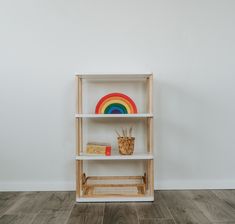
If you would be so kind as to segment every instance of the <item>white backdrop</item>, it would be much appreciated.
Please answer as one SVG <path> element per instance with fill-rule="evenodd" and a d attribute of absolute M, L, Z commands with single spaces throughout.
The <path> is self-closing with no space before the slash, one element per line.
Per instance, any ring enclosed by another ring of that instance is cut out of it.
<path fill-rule="evenodd" d="M 231 0 L 102 0 L 98 1 L 83 0 L 39 0 L 0 0 L 0 190 L 53 190 L 74 189 L 75 181 L 74 163 L 75 147 L 74 121 L 75 105 L 75 91 L 74 74 L 79 72 L 88 73 L 130 73 L 153 72 L 155 76 L 155 92 L 154 103 L 156 119 L 155 120 L 155 187 L 163 189 L 206 188 L 235 188 L 235 142 L 234 133 L 235 121 L 234 117 L 235 111 L 235 66 L 234 62 L 235 54 L 235 1 Z"/>

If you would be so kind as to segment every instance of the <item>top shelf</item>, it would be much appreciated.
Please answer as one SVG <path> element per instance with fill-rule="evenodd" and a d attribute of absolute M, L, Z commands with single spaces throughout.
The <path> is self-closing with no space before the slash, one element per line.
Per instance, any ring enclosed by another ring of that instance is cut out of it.
<path fill-rule="evenodd" d="M 149 113 L 145 114 L 76 114 L 75 117 L 78 118 L 149 118 L 153 117 L 153 114 Z"/>
<path fill-rule="evenodd" d="M 79 74 L 75 76 L 83 79 L 92 80 L 124 80 L 131 80 L 142 79 L 146 79 L 152 76 L 152 74 Z"/>

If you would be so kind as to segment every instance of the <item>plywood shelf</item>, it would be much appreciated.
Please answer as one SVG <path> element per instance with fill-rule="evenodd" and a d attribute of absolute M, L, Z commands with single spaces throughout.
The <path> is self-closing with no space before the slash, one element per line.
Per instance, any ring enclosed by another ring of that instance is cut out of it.
<path fill-rule="evenodd" d="M 78 118 L 149 118 L 153 117 L 153 114 L 149 113 L 144 113 L 140 114 L 76 114 L 75 117 Z"/>
<path fill-rule="evenodd" d="M 76 160 L 148 160 L 153 159 L 153 155 L 149 153 L 142 153 L 136 154 L 138 153 L 131 155 L 124 155 L 114 154 L 110 156 L 100 155 L 92 155 L 84 153 L 80 154 L 82 155 L 76 156 Z"/>
<path fill-rule="evenodd" d="M 85 202 L 118 202 L 149 202 L 154 201 L 154 197 L 152 196 L 142 196 L 134 197 L 120 196 L 116 196 L 112 195 L 109 197 L 78 197 L 76 198 L 76 202 L 80 203 Z"/>
<path fill-rule="evenodd" d="M 80 74 L 76 75 L 78 78 L 90 80 L 134 80 L 145 79 L 149 78 L 152 74 L 148 73 L 144 74 Z"/>

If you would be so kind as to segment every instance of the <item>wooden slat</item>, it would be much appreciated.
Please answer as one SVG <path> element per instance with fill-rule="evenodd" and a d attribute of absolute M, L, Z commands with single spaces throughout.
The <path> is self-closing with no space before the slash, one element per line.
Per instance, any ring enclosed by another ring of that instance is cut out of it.
<path fill-rule="evenodd" d="M 145 193 L 146 188 L 144 180 L 145 180 L 145 176 L 96 176 L 86 177 L 85 179 L 85 173 L 84 175 L 85 181 L 83 181 L 84 198 L 85 197 L 95 197 L 98 195 L 102 195 L 102 197 L 105 197 L 111 195 L 115 195 L 117 196 L 124 195 L 125 197 L 130 196 L 144 195 Z M 107 180 L 120 180 L 118 181 L 124 180 L 122 181 L 129 180 L 137 180 L 140 182 L 138 183 L 102 183 L 102 181 L 106 181 Z M 94 193 L 94 192 L 96 188 L 114 188 L 112 189 L 117 192 L 114 193 L 104 193 Z M 130 188 L 130 191 L 126 192 L 121 192 L 123 191 L 117 188 Z M 100 181 L 100 183 L 92 183 L 92 181 Z M 134 189 L 132 190 L 131 188 L 135 188 L 135 191 Z M 140 193 L 135 193 L 135 192 L 139 192 Z"/>
<path fill-rule="evenodd" d="M 147 148 L 148 152 L 152 153 L 153 151 L 153 119 L 154 118 L 151 117 L 147 118 Z M 152 75 L 147 79 L 148 93 L 148 113 L 153 114 L 153 75 Z"/>
<path fill-rule="evenodd" d="M 113 198 L 111 197 L 118 198 L 116 197 L 123 198 L 130 198 L 141 197 L 145 197 L 145 195 L 143 194 L 137 194 L 139 193 L 133 194 L 125 194 L 115 193 L 113 194 L 99 194 L 87 195 L 83 195 L 82 198 Z"/>
<path fill-rule="evenodd" d="M 77 155 L 81 154 L 79 152 L 79 137 L 78 139 L 79 131 L 79 126 L 78 119 L 75 119 L 75 130 L 76 146 L 76 155 Z M 76 78 L 76 98 L 75 96 L 76 102 L 76 113 L 78 113 L 79 109 L 78 110 L 79 106 L 79 89 L 78 91 L 79 87 L 79 78 L 78 76 L 74 77 Z"/>
<path fill-rule="evenodd" d="M 146 175 L 147 173 L 146 178 L 147 182 L 146 186 L 147 184 L 147 189 L 150 194 L 150 165 L 149 161 L 146 161 Z"/>
<path fill-rule="evenodd" d="M 147 92 L 148 96 L 148 103 L 147 101 L 148 109 L 148 113 L 152 113 L 153 111 L 153 75 L 152 75 L 148 77 L 147 80 L 147 88 L 148 94 Z"/>
<path fill-rule="evenodd" d="M 122 179 L 126 180 L 127 179 L 143 179 L 143 176 L 88 176 L 87 179 L 92 180 L 113 180 L 117 179 L 121 180 Z"/>
<path fill-rule="evenodd" d="M 78 151 L 77 155 L 80 155 L 82 153 L 83 149 L 83 145 L 82 140 L 83 136 L 82 131 L 82 118 L 79 118 L 78 121 L 78 134 L 77 132 L 78 136 Z"/>
<path fill-rule="evenodd" d="M 76 155 L 78 156 L 82 153 L 83 149 L 83 145 L 82 138 L 83 140 L 82 125 L 82 118 L 77 119 L 75 120 L 76 128 Z"/>
<path fill-rule="evenodd" d="M 77 79 L 78 83 L 78 97 L 77 101 L 78 105 L 77 111 L 78 113 L 82 113 L 82 80 L 78 75 L 78 81 Z"/>
<path fill-rule="evenodd" d="M 150 195 L 153 196 L 154 194 L 154 176 L 153 171 L 154 173 L 153 168 L 153 160 L 148 160 L 147 163 L 147 173 L 148 171 L 147 178 L 147 184 Z"/>
<path fill-rule="evenodd" d="M 147 184 L 150 195 L 153 196 L 154 194 L 154 164 L 153 160 L 149 160 L 148 162 L 147 160 L 147 180 L 148 184 Z M 147 149 L 148 153 L 153 153 L 153 118 L 151 117 L 152 118 L 147 118 Z M 153 113 L 153 75 L 152 75 L 147 79 L 148 101 L 148 113 Z"/>
<path fill-rule="evenodd" d="M 83 161 L 79 160 L 77 160 L 76 163 L 76 197 L 81 197 L 82 195 L 82 184 L 83 166 Z M 82 118 L 78 118 L 77 120 L 76 118 L 76 136 L 77 140 L 76 144 L 76 151 L 77 155 L 81 155 L 79 154 L 81 153 L 83 148 L 83 144 L 82 139 L 83 139 L 82 122 Z M 76 111 L 77 109 L 77 113 L 82 113 L 82 79 L 80 76 L 76 76 L 77 78 L 77 95 L 76 100 L 77 106 Z"/>
<path fill-rule="evenodd" d="M 82 183 L 83 167 L 83 161 L 79 160 L 77 160 L 76 163 L 76 175 L 77 173 L 76 178 L 76 197 L 78 197 L 82 196 Z"/>
<path fill-rule="evenodd" d="M 147 172 L 148 190 L 150 191 L 150 195 L 153 196 L 154 186 L 154 164 L 153 159 L 147 161 Z M 147 118 L 147 149 L 148 153 L 153 153 L 153 119 L 151 118 Z"/>
<path fill-rule="evenodd" d="M 86 184 L 83 186 L 88 187 L 144 187 L 144 184 Z"/>
<path fill-rule="evenodd" d="M 77 149 L 76 151 L 79 156 L 82 151 L 83 147 L 83 143 L 82 141 L 83 137 L 82 124 L 83 126 L 82 118 L 77 118 L 75 122 L 76 122 L 76 139 Z M 77 84 L 76 103 L 76 110 L 78 114 L 82 114 L 82 84 L 82 80 L 78 75 L 76 80 Z"/>
<path fill-rule="evenodd" d="M 147 118 L 147 149 L 148 153 L 152 153 L 151 154 L 153 153 L 153 118 Z"/>
<path fill-rule="evenodd" d="M 147 160 L 146 163 L 146 169 L 147 177 L 146 175 L 147 183 L 147 188 L 151 196 L 154 196 L 154 164 L 153 160 Z"/>
<path fill-rule="evenodd" d="M 80 184 L 80 177 L 79 179 L 80 173 L 79 169 L 80 171 L 79 165 L 80 167 L 80 160 L 77 160 L 76 163 L 76 197 L 80 197 L 81 191 L 80 186 L 79 182 Z"/>

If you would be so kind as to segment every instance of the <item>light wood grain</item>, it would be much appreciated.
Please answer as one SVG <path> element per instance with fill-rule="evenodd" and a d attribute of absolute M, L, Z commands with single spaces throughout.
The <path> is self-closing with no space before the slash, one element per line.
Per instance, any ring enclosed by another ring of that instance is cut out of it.
<path fill-rule="evenodd" d="M 67 222 L 67 224 L 101 224 L 103 220 L 105 203 L 85 203 L 83 204 L 76 204 L 73 208 L 69 218 Z"/>
<path fill-rule="evenodd" d="M 87 179 L 96 180 L 118 180 L 116 179 L 120 180 L 124 180 L 122 179 L 127 180 L 131 179 L 134 180 L 142 180 L 143 178 L 143 176 L 88 176 Z"/>
<path fill-rule="evenodd" d="M 146 171 L 147 189 L 148 191 L 150 196 L 154 196 L 154 172 L 153 170 L 154 164 L 153 160 L 147 160 L 146 163 Z"/>
<path fill-rule="evenodd" d="M 155 191 L 155 201 L 151 203 L 136 202 L 130 203 L 82 203 L 74 204 L 75 200 L 75 192 L 31 192 L 13 193 L 4 192 L 0 193 L 0 199 L 3 203 L 0 204 L 0 208 L 3 212 L 0 217 L 0 224 L 77 224 L 105 224 L 109 223 L 130 224 L 134 223 L 139 224 L 190 224 L 235 224 L 234 209 L 231 205 L 234 199 L 234 190 L 201 190 L 199 191 Z M 16 196 L 14 201 L 11 199 Z M 229 204 L 226 200 L 230 199 Z M 7 201 L 12 203 L 6 204 Z M 213 220 L 221 220 L 219 221 L 211 221 Z"/>
<path fill-rule="evenodd" d="M 78 81 L 78 113 L 82 114 L 83 112 L 83 83 L 81 78 L 79 78 Z M 79 120 L 79 133 L 78 131 L 79 137 L 79 155 L 82 152 L 83 148 L 83 121 L 80 117 L 78 120 Z"/>
<path fill-rule="evenodd" d="M 235 221 L 229 221 L 227 222 L 215 222 L 212 224 L 235 224 Z"/>
<path fill-rule="evenodd" d="M 185 191 L 184 194 L 191 198 L 193 201 L 197 206 L 208 218 L 211 222 L 223 222 L 234 221 L 235 219 L 235 210 L 231 207 L 223 200 L 219 198 L 212 192 L 208 190 L 199 190 L 197 191 Z"/>
<path fill-rule="evenodd" d="M 21 194 L 22 193 L 14 192 L 0 192 L 0 216 L 2 216 L 16 201 L 20 198 Z"/>
<path fill-rule="evenodd" d="M 31 224 L 34 218 L 35 218 L 35 214 L 29 214 L 27 215 L 4 215 L 1 217 L 0 218 L 0 224 Z"/>
<path fill-rule="evenodd" d="M 147 118 L 147 149 L 148 153 L 152 153 L 151 154 L 153 153 L 153 118 Z"/>
<path fill-rule="evenodd" d="M 77 118 L 76 121 L 77 127 L 76 125 L 77 132 L 76 130 L 77 140 L 77 155 L 80 155 L 83 151 L 83 138 L 82 140 L 83 133 L 82 133 L 83 131 L 82 126 L 83 128 L 82 123 L 82 118 Z"/>
<path fill-rule="evenodd" d="M 86 214 L 90 213 L 97 216 L 103 216 L 104 214 L 105 203 L 83 203 L 81 204 L 75 204 L 73 208 L 72 209 L 71 216 L 81 215 L 82 214 Z"/>
<path fill-rule="evenodd" d="M 176 223 L 185 224 L 189 224 L 187 223 L 194 224 L 211 224 L 210 220 L 205 216 L 203 212 L 199 209 L 190 197 L 186 196 L 183 192 L 179 191 L 162 191 L 161 190 L 160 195 L 166 203 L 167 206 Z"/>
<path fill-rule="evenodd" d="M 77 86 L 78 84 L 77 89 L 77 111 L 78 113 L 82 113 L 82 81 L 81 77 L 77 76 L 77 84 L 78 82 Z"/>
<path fill-rule="evenodd" d="M 85 214 L 79 215 L 75 217 L 71 217 L 68 222 L 68 224 L 102 224 L 103 222 L 103 216 L 95 216 L 90 213 L 89 214 Z"/>
<path fill-rule="evenodd" d="M 153 196 L 154 192 L 154 164 L 153 160 L 149 160 L 148 162 L 147 160 L 147 182 L 148 182 L 147 186 L 151 196 Z M 148 153 L 152 154 L 153 152 L 153 117 L 149 118 L 147 118 L 147 149 Z M 153 113 L 153 75 L 152 75 L 147 78 L 148 102 L 148 113 Z"/>
<path fill-rule="evenodd" d="M 148 98 L 147 96 L 148 100 L 147 104 L 148 108 L 148 112 L 151 113 L 153 112 L 153 74 L 151 74 L 147 79 L 147 94 Z"/>
<path fill-rule="evenodd" d="M 105 210 L 103 224 L 113 224 L 117 223 L 130 224 L 137 224 L 138 222 L 136 211 L 134 204 L 120 203 L 114 203 L 112 204 L 106 204 L 105 206 Z"/>
<path fill-rule="evenodd" d="M 82 195 L 82 185 L 83 169 L 83 161 L 79 160 L 77 160 L 76 163 L 76 197 L 81 197 Z"/>
<path fill-rule="evenodd" d="M 56 211 L 49 210 L 51 211 L 41 211 L 35 218 L 31 224 L 65 224 L 69 218 L 70 212 L 69 210 L 61 211 Z"/>
<path fill-rule="evenodd" d="M 82 186 L 83 192 L 83 197 L 114 197 L 122 197 L 120 196 L 129 197 L 133 197 L 144 196 L 145 194 L 145 189 L 146 189 L 144 181 L 145 181 L 145 176 L 90 176 L 86 177 L 84 173 L 83 188 Z M 102 193 L 95 193 L 98 188 L 104 188 L 104 189 Z M 117 181 L 117 183 L 113 183 L 113 181 Z M 107 188 L 111 188 L 113 189 L 109 189 L 107 192 Z M 124 191 L 128 189 L 130 190 L 128 191 Z M 121 188 L 125 188 L 126 189 L 121 189 Z"/>
<path fill-rule="evenodd" d="M 71 192 L 54 192 L 45 203 L 42 210 L 45 211 L 62 211 L 71 210 L 75 203 L 75 192 L 69 191 Z"/>
<path fill-rule="evenodd" d="M 224 201 L 230 206 L 234 209 L 235 209 L 235 190 L 214 190 L 212 191 L 215 195 L 216 194 L 217 197 Z"/>
<path fill-rule="evenodd" d="M 172 219 L 172 217 L 169 211 L 166 206 L 160 203 L 146 202 L 148 203 L 135 203 L 136 208 L 137 210 L 138 218 L 140 219 L 153 218 Z"/>
<path fill-rule="evenodd" d="M 76 122 L 76 154 L 79 155 L 80 155 L 83 149 L 83 123 L 82 118 L 77 118 L 75 122 Z M 83 161 L 79 160 L 77 160 L 76 163 L 76 197 L 81 197 L 82 195 L 82 184 L 83 166 Z M 77 78 L 77 96 L 76 100 L 77 106 L 77 113 L 82 113 L 83 111 L 82 104 L 83 106 L 82 99 L 82 80 L 81 76 L 76 76 Z"/>
<path fill-rule="evenodd" d="M 26 214 L 35 214 L 39 212 L 44 206 L 47 201 L 52 194 L 52 192 L 26 192 L 21 195 L 21 197 L 7 210 L 6 214 L 13 214 L 17 215 Z"/>
<path fill-rule="evenodd" d="M 139 222 L 139 224 L 175 224 L 175 223 L 173 219 L 141 219 Z"/>

